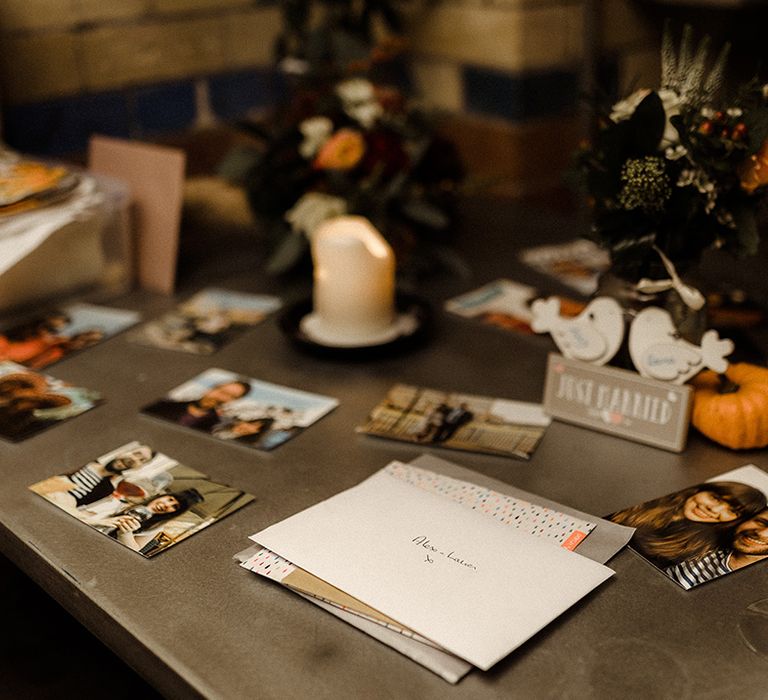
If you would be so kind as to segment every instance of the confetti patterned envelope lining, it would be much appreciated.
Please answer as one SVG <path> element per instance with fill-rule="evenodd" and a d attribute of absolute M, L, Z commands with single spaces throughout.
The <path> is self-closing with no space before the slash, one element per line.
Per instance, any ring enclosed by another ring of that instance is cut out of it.
<path fill-rule="evenodd" d="M 472 483 L 456 479 L 410 465 L 399 463 L 392 463 L 385 468 L 386 473 L 421 489 L 444 496 L 467 507 L 484 513 L 504 524 L 513 526 L 531 535 L 552 540 L 567 549 L 572 550 L 595 528 L 596 524 L 570 516 L 550 508 L 534 504 L 528 501 L 503 494 Z"/>

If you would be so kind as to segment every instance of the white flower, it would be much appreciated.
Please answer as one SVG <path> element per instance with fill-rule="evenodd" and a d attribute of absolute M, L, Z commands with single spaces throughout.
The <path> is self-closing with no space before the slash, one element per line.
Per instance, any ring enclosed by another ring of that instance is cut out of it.
<path fill-rule="evenodd" d="M 346 108 L 346 104 L 357 104 L 374 100 L 375 96 L 374 86 L 370 81 L 362 78 L 353 78 L 340 82 L 336 87 L 336 92 Z"/>
<path fill-rule="evenodd" d="M 679 114 L 682 103 L 680 96 L 671 89 L 660 89 L 657 93 L 662 102 L 666 118 L 665 128 L 660 147 L 664 149 L 679 143 L 679 136 L 677 130 L 670 122 L 670 118 Z M 631 95 L 615 104 L 610 115 L 611 120 L 617 123 L 630 118 L 644 98 L 651 93 L 650 89 L 639 89 Z"/>
<path fill-rule="evenodd" d="M 624 99 L 614 104 L 610 116 L 611 120 L 618 123 L 631 117 L 637 107 L 642 101 L 652 90 L 645 88 L 636 91 Z"/>
<path fill-rule="evenodd" d="M 727 115 L 733 118 L 737 118 L 742 116 L 743 112 L 740 108 L 737 107 L 727 108 L 726 113 Z"/>
<path fill-rule="evenodd" d="M 321 116 L 315 116 L 307 119 L 301 122 L 299 126 L 300 131 L 305 138 L 299 147 L 299 153 L 306 159 L 311 159 L 328 139 L 333 131 L 333 123 L 329 118 Z"/>
<path fill-rule="evenodd" d="M 674 161 L 679 159 L 687 155 L 688 151 L 682 144 L 677 144 L 679 145 L 667 147 L 665 151 L 665 155 L 666 159 Z"/>
<path fill-rule="evenodd" d="M 336 87 L 336 92 L 342 102 L 342 106 L 346 114 L 357 122 L 365 129 L 370 129 L 383 113 L 383 109 L 376 99 L 374 86 L 370 81 L 360 78 L 354 78 L 339 83 Z"/>
<path fill-rule="evenodd" d="M 312 235 L 319 225 L 330 218 L 347 214 L 347 204 L 343 198 L 316 192 L 308 192 L 303 195 L 291 209 L 287 211 L 284 217 L 294 231 L 302 233 L 311 240 Z"/>

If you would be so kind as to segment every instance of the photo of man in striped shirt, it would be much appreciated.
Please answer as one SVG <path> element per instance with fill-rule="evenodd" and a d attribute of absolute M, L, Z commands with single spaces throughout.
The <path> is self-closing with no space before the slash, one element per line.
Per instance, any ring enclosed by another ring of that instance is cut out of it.
<path fill-rule="evenodd" d="M 749 519 L 739 524 L 734 530 L 730 549 L 717 549 L 697 559 L 683 561 L 664 570 L 666 574 L 686 590 L 768 557 L 768 508 Z"/>
<path fill-rule="evenodd" d="M 156 453 L 148 446 L 135 441 L 123 446 L 117 450 L 96 460 L 89 462 L 76 471 L 66 474 L 55 476 L 34 485 L 34 490 L 41 495 L 61 494 L 61 498 L 67 497 L 64 503 L 73 508 L 87 505 L 108 496 L 114 491 L 125 471 L 137 469 L 147 464 L 154 458 Z"/>

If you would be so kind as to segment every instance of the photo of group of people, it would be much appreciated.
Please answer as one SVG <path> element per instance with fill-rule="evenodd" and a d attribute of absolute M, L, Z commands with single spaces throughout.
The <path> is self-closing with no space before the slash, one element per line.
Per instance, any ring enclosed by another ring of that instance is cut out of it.
<path fill-rule="evenodd" d="M 337 406 L 335 399 L 248 378 L 222 369 L 212 368 L 174 389 L 165 396 L 142 409 L 146 414 L 209 434 L 218 439 L 244 445 L 254 449 L 268 451 L 288 441 Z"/>
<path fill-rule="evenodd" d="M 131 341 L 146 345 L 201 355 L 211 354 L 231 340 L 242 331 L 260 322 L 270 313 L 278 309 L 282 302 L 275 296 L 251 294 L 215 288 L 206 288 L 181 304 L 173 311 L 143 325 L 128 337 Z"/>
<path fill-rule="evenodd" d="M 28 369 L 14 362 L 0 361 L 0 437 L 13 441 L 20 441 L 38 433 L 59 422 L 76 416 L 92 408 L 101 402 L 101 395 L 94 391 L 70 385 L 64 382 Z"/>
<path fill-rule="evenodd" d="M 357 432 L 416 443 L 439 445 L 455 449 L 530 458 L 550 421 L 537 405 L 482 396 L 446 393 L 437 390 L 399 384 L 392 388 L 385 399 L 372 410 L 365 424 L 357 428 Z"/>
<path fill-rule="evenodd" d="M 139 317 L 137 312 L 82 303 L 76 303 L 55 310 L 0 331 L 0 360 L 12 361 L 32 369 L 42 369 L 72 353 L 92 346 L 136 323 Z"/>
<path fill-rule="evenodd" d="M 725 575 L 768 557 L 768 474 L 751 464 L 721 475 L 714 479 L 609 515 L 608 520 L 636 528 L 630 545 L 667 576 L 686 590 Z"/>
<path fill-rule="evenodd" d="M 205 475 L 153 450 L 150 446 L 134 441 L 101 456 L 72 472 L 54 476 L 32 485 L 30 489 L 84 523 L 146 557 L 151 557 L 199 531 L 254 500 L 252 495 L 212 481 Z"/>

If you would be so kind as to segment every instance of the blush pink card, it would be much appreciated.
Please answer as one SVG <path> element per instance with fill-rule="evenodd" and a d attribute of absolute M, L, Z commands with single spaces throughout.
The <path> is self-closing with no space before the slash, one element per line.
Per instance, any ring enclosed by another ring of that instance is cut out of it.
<path fill-rule="evenodd" d="M 133 205 L 134 261 L 138 283 L 141 288 L 168 294 L 174 289 L 186 159 L 184 152 L 178 149 L 102 136 L 93 136 L 90 141 L 89 156 L 89 167 L 93 172 L 124 181 L 130 187 Z"/>

